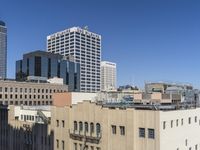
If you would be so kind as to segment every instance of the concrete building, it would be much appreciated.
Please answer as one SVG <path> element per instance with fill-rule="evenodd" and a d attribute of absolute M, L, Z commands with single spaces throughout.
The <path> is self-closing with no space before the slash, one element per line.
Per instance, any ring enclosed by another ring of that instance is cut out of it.
<path fill-rule="evenodd" d="M 5 106 L 1 106 L 0 109 L 0 149 L 3 150 L 53 150 L 53 132 L 51 131 L 50 124 L 50 118 L 51 116 L 50 107 L 45 106 L 30 106 L 32 107 L 24 106 L 11 106 L 7 107 Z"/>
<path fill-rule="evenodd" d="M 192 90 L 193 88 L 193 86 L 188 84 L 180 84 L 176 83 L 160 82 L 149 82 L 145 83 L 145 92 L 148 93 L 157 92 L 166 93 L 167 89 L 168 91 L 172 89 L 170 88 L 176 89 L 176 91 L 187 90 Z"/>
<path fill-rule="evenodd" d="M 141 92 L 139 93 L 134 93 L 133 96 L 133 102 L 135 103 L 150 104 L 148 103 L 159 104 L 179 104 L 184 101 L 183 100 L 183 99 L 181 94 L 169 93 L 170 94 L 164 93 L 156 92 L 148 94 L 148 93 Z"/>
<path fill-rule="evenodd" d="M 16 80 L 19 81 L 26 81 L 28 78 L 33 77 L 40 77 L 48 79 L 51 78 L 55 77 L 62 78 L 64 83 L 64 84 L 68 85 L 68 90 L 71 91 L 80 91 L 80 66 L 79 64 L 72 61 L 66 59 L 61 55 L 43 51 L 35 51 L 23 55 L 23 59 L 16 62 Z"/>
<path fill-rule="evenodd" d="M 79 27 L 73 27 L 63 31 L 55 33 L 51 35 L 47 36 L 47 50 L 48 52 L 57 53 L 73 59 L 76 63 L 80 63 L 80 72 L 81 70 L 80 79 L 80 87 L 81 87 L 80 91 L 83 92 L 96 92 L 101 90 L 100 72 L 101 52 L 101 35 L 91 32 L 86 28 L 82 29 Z"/>
<path fill-rule="evenodd" d="M 7 29 L 6 24 L 2 21 L 0 19 L 0 78 L 6 78 L 7 72 Z"/>
<path fill-rule="evenodd" d="M 116 63 L 109 62 L 107 61 L 102 61 L 101 64 L 101 90 L 104 91 L 116 90 Z"/>
<path fill-rule="evenodd" d="M 66 85 L 55 84 L 45 83 L 24 82 L 20 82 L 11 80 L 0 80 L 0 103 L 6 105 L 51 105 L 52 103 L 52 94 L 56 92 L 64 92 L 68 91 L 68 86 Z"/>
<path fill-rule="evenodd" d="M 63 106 L 51 106 L 50 110 L 49 108 L 28 107 L 10 106 L 8 110 L 4 109 L 0 109 L 0 119 L 3 119 L 0 123 L 0 148 L 8 150 L 27 150 L 25 149 L 50 150 L 200 150 L 199 134 L 200 128 L 200 108 L 191 106 L 186 109 L 183 107 L 177 108 L 171 105 L 159 105 L 156 110 L 152 105 L 138 105 L 116 104 L 99 104 L 88 101 L 84 101 L 77 104 L 63 104 Z M 37 123 L 37 117 L 41 119 L 41 121 Z"/>

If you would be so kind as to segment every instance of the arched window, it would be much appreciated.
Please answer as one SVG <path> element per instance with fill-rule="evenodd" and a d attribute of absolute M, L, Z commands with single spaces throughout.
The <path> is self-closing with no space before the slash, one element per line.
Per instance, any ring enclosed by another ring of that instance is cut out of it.
<path fill-rule="evenodd" d="M 98 137 L 100 136 L 101 128 L 100 124 L 98 122 L 96 125 L 96 133 Z"/>
<path fill-rule="evenodd" d="M 90 132 L 91 134 L 94 133 L 94 123 L 90 123 Z"/>
<path fill-rule="evenodd" d="M 85 122 L 85 132 L 88 132 L 88 124 L 89 123 Z"/>
<path fill-rule="evenodd" d="M 78 127 L 77 125 L 77 121 L 74 121 L 74 130 L 76 131 Z"/>
<path fill-rule="evenodd" d="M 82 131 L 83 129 L 83 124 L 80 120 L 79 125 L 79 131 Z"/>

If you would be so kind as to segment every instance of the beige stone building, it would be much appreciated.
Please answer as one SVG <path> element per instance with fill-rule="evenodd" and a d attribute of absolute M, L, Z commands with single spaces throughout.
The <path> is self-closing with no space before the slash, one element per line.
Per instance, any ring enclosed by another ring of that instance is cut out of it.
<path fill-rule="evenodd" d="M 68 91 L 68 86 L 66 85 L 58 84 L 44 83 L 24 82 L 19 82 L 11 80 L 0 80 L 0 104 L 9 105 L 51 105 L 52 103 L 52 94 L 56 92 L 64 92 Z"/>
<path fill-rule="evenodd" d="M 33 107 L 34 106 L 25 107 L 13 106 L 9 107 L 8 116 L 8 122 L 6 127 L 6 120 L 4 125 L 0 121 L 0 143 L 4 143 L 10 145 L 2 149 L 15 150 L 9 147 L 16 147 L 16 150 L 36 149 L 39 150 L 106 150 L 200 150 L 200 107 L 195 108 L 191 106 L 181 106 L 178 109 L 172 105 L 160 105 L 156 108 L 149 104 L 147 105 L 142 104 L 138 105 L 129 105 L 116 103 L 110 104 L 99 104 L 89 101 L 85 101 L 75 104 L 71 104 L 71 98 L 63 98 L 63 93 L 61 94 L 57 94 L 56 99 L 62 98 L 63 103 L 59 102 L 59 106 L 50 106 L 49 109 Z M 1 118 L 7 113 L 4 112 L 0 114 L 0 119 L 5 120 Z M 42 119 L 37 123 L 37 115 Z M 42 110 L 43 115 L 37 112 Z M 48 118 L 49 122 L 44 120 Z M 29 115 L 25 117 L 23 115 Z"/>

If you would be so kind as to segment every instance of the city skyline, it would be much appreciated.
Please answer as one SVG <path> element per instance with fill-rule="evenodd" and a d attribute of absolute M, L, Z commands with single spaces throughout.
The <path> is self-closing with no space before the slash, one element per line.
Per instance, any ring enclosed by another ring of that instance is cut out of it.
<path fill-rule="evenodd" d="M 200 3 L 194 0 L 194 3 L 175 1 L 170 1 L 161 3 L 158 1 L 147 2 L 127 1 L 125 3 L 118 1 L 112 6 L 111 2 L 106 3 L 105 1 L 97 4 L 91 1 L 85 2 L 78 1 L 69 3 L 62 1 L 58 3 L 49 0 L 46 6 L 46 1 L 42 2 L 38 1 L 30 4 L 23 0 L 13 3 L 12 7 L 9 1 L 2 1 L 3 6 L 0 10 L 1 20 L 6 22 L 8 29 L 8 77 L 14 78 L 15 61 L 19 59 L 22 54 L 37 49 L 46 49 L 46 36 L 55 32 L 69 28 L 73 26 L 83 26 L 88 25 L 91 31 L 102 35 L 102 60 L 106 60 L 118 63 L 118 85 L 127 84 L 131 84 L 128 82 L 133 82 L 137 85 L 142 86 L 145 81 L 161 81 L 159 80 L 191 83 L 196 87 L 200 87 L 200 82 L 199 78 L 200 74 L 198 67 L 200 63 L 198 59 L 199 49 L 200 32 L 199 27 L 200 23 L 197 19 L 200 13 L 198 7 Z M 78 8 L 75 13 L 73 9 Z M 56 11 L 51 11 L 54 7 Z M 66 12 L 74 12 L 69 14 Z M 15 15 L 13 18 L 13 11 Z"/>

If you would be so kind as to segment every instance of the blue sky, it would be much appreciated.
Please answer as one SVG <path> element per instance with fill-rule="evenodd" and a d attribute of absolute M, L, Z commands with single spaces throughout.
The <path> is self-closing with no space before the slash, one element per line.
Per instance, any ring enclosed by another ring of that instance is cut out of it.
<path fill-rule="evenodd" d="M 191 83 L 196 87 L 200 87 L 200 9 L 200 1 L 196 0 L 111 0 L 23 0 L 0 0 L 0 18 L 6 22 L 8 29 L 8 77 L 14 78 L 15 74 L 15 61 L 22 58 L 23 53 L 39 49 L 46 49 L 46 36 L 52 33 L 74 26 L 78 26 L 82 27 L 86 25 L 89 26 L 89 30 L 98 33 L 102 35 L 102 60 L 106 60 L 116 62 L 118 67 L 118 85 L 129 84 L 134 84 L 142 87 L 145 81 L 166 81 Z"/>

